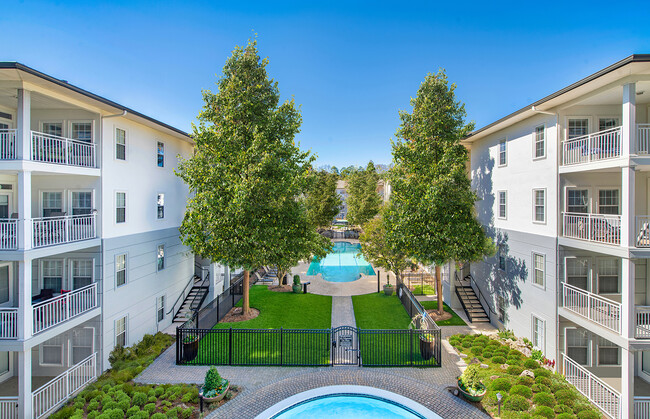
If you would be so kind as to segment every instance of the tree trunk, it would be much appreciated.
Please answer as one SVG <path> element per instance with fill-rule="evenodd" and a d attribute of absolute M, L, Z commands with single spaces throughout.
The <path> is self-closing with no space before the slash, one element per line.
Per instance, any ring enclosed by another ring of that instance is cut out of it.
<path fill-rule="evenodd" d="M 243 301 L 242 308 L 243 306 L 243 311 L 242 313 L 244 316 L 249 314 L 250 309 L 249 292 L 249 270 L 244 270 L 244 276 L 242 284 Z"/>
<path fill-rule="evenodd" d="M 441 268 L 440 266 L 436 264 L 435 269 L 436 286 L 437 290 L 436 293 L 437 293 L 438 315 L 442 315 L 444 311 L 443 306 L 442 283 L 441 272 Z"/>

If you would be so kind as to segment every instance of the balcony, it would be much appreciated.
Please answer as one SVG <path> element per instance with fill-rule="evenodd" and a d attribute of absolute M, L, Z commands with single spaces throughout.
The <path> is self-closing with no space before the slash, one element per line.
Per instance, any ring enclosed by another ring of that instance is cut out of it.
<path fill-rule="evenodd" d="M 39 218 L 32 219 L 32 247 L 37 248 L 79 241 L 91 239 L 96 237 L 96 214 L 88 214 L 86 215 L 79 215 L 55 217 Z"/>
<path fill-rule="evenodd" d="M 637 154 L 645 155 L 650 154 L 650 124 L 637 124 Z"/>
<path fill-rule="evenodd" d="M 561 283 L 561 301 L 562 307 L 590 320 L 617 333 L 621 332 L 621 304 L 607 299 L 576 287 L 566 283 Z"/>
<path fill-rule="evenodd" d="M 15 149 L 16 147 L 16 129 L 8 130 L 0 130 L 0 160 L 14 160 L 16 157 Z"/>
<path fill-rule="evenodd" d="M 562 354 L 563 364 L 563 373 L 568 382 L 572 385 L 611 418 L 621 418 L 620 393 L 601 380 L 595 375 L 564 354 Z"/>
<path fill-rule="evenodd" d="M 611 215 L 584 213 L 562 213 L 563 222 L 562 227 L 562 233 L 564 237 L 611 245 L 620 245 L 621 235 L 621 215 Z"/>
<path fill-rule="evenodd" d="M 38 418 L 45 417 L 67 400 L 86 385 L 95 379 L 97 375 L 97 368 L 96 363 L 97 353 L 94 353 L 87 358 L 61 374 L 42 386 L 32 393 L 33 413 L 33 418 Z"/>
<path fill-rule="evenodd" d="M 622 127 L 616 127 L 564 141 L 562 145 L 562 165 L 565 166 L 586 163 L 619 157 L 621 156 L 622 134 Z"/>
<path fill-rule="evenodd" d="M 29 159 L 32 161 L 71 166 L 91 168 L 96 168 L 96 144 L 43 133 L 35 131 L 30 132 L 31 143 Z M 16 130 L 0 130 L 0 160 L 17 160 L 16 145 Z"/>
<path fill-rule="evenodd" d="M 33 306 L 33 334 L 39 333 L 98 307 L 97 282 L 81 288 L 76 290 L 62 294 L 54 298 L 38 303 Z"/>
<path fill-rule="evenodd" d="M 18 337 L 17 332 L 18 308 L 0 308 L 0 339 L 15 339 Z"/>
<path fill-rule="evenodd" d="M 0 418 L 6 418 L 11 419 L 18 418 L 18 397 L 0 397 Z"/>

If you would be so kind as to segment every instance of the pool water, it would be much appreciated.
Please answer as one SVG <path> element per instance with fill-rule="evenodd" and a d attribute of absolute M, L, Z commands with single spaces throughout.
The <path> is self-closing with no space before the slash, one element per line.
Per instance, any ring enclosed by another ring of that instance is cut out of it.
<path fill-rule="evenodd" d="M 424 417 L 401 405 L 382 398 L 367 395 L 355 394 L 332 394 L 330 395 L 314 398 L 295 405 L 281 412 L 273 417 L 273 419 L 302 419 L 335 417 L 341 419 L 349 418 L 358 419 L 423 419 Z"/>
<path fill-rule="evenodd" d="M 360 278 L 360 274 L 369 275 L 375 275 L 373 268 L 359 253 L 361 248 L 360 244 L 354 244 L 346 242 L 335 242 L 332 251 L 322 259 L 314 259 L 308 268 L 307 275 L 316 275 L 321 274 L 324 280 L 332 282 L 351 282 Z"/>

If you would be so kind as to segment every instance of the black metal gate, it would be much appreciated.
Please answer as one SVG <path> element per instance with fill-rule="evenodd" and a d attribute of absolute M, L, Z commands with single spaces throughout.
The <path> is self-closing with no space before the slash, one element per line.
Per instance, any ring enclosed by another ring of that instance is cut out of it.
<path fill-rule="evenodd" d="M 357 328 L 350 326 L 341 326 L 333 329 L 331 333 L 332 338 L 331 345 L 331 361 L 332 365 L 360 365 L 360 358 L 358 334 Z"/>

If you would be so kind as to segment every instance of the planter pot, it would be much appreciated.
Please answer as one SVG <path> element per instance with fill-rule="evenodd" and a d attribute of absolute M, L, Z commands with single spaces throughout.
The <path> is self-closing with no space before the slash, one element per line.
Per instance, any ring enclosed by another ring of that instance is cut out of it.
<path fill-rule="evenodd" d="M 224 390 L 219 394 L 213 397 L 204 397 L 203 394 L 203 390 L 202 388 L 199 394 L 203 399 L 205 402 L 209 403 L 221 401 L 225 396 L 229 389 L 229 383 L 226 379 L 226 385 Z"/>
<path fill-rule="evenodd" d="M 459 377 L 457 382 L 457 386 L 459 390 L 468 401 L 475 402 L 480 402 L 484 397 L 487 391 L 487 390 L 484 385 L 481 393 L 475 394 L 470 393 L 469 390 L 465 389 L 461 382 Z"/>
<path fill-rule="evenodd" d="M 302 291 L 302 287 L 303 286 L 294 284 L 292 287 L 293 292 L 296 293 L 301 293 Z"/>
<path fill-rule="evenodd" d="M 420 338 L 419 347 L 420 345 L 420 351 L 421 355 L 424 360 L 428 360 L 432 358 L 434 354 L 435 340 L 431 341 L 428 341 L 424 339 Z"/>
<path fill-rule="evenodd" d="M 183 360 L 188 362 L 194 360 L 198 354 L 199 340 L 197 339 L 193 341 L 188 343 L 183 343 Z"/>
<path fill-rule="evenodd" d="M 383 290 L 386 296 L 391 296 L 394 292 L 394 287 L 390 286 L 391 287 L 385 286 L 384 285 Z"/>

